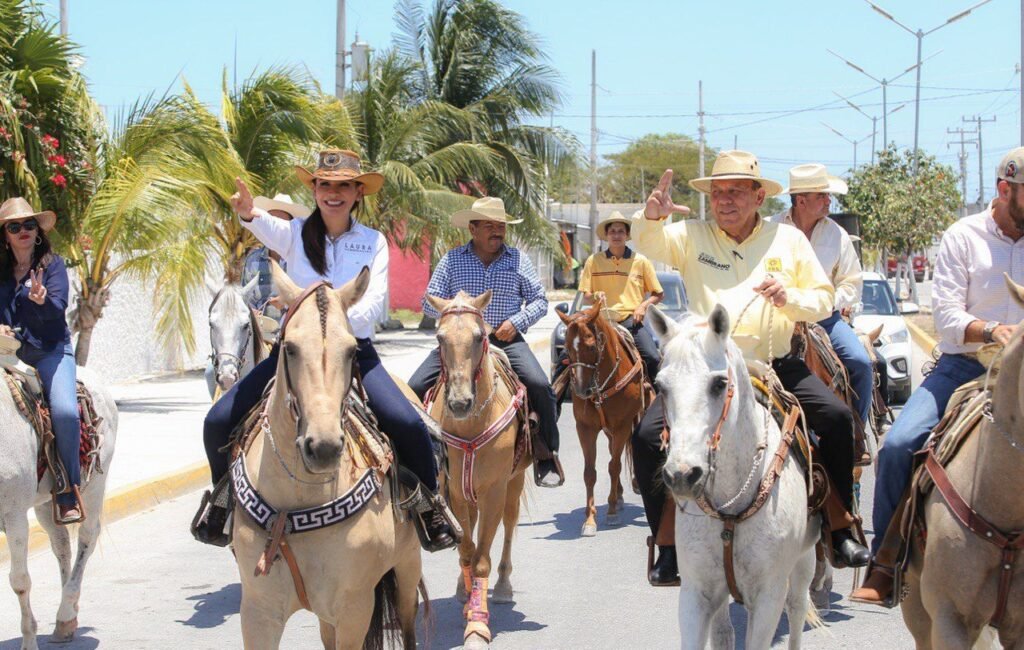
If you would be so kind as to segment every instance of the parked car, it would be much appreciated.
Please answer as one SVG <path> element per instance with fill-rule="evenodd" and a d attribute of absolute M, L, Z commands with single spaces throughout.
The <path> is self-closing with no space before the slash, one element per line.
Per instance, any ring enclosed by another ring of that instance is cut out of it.
<path fill-rule="evenodd" d="M 865 332 L 873 330 L 881 324 L 884 329 L 875 344 L 877 354 L 885 359 L 888 378 L 888 393 L 887 398 L 890 404 L 903 403 L 909 398 L 911 391 L 911 375 L 913 367 L 913 345 L 903 315 L 917 313 L 919 309 L 918 305 L 908 302 L 898 303 L 888 282 L 877 273 L 863 272 L 863 285 L 862 310 L 854 317 L 854 325 L 857 330 Z"/>
<path fill-rule="evenodd" d="M 917 254 L 912 257 L 912 264 L 915 281 L 921 282 L 932 277 L 932 266 L 927 254 Z M 897 270 L 897 259 L 893 257 L 889 257 L 887 264 L 887 278 L 894 278 Z M 899 261 L 906 262 L 905 257 L 901 257 Z"/>
<path fill-rule="evenodd" d="M 674 272 L 658 272 L 657 277 L 665 292 L 664 300 L 657 306 L 670 317 L 674 319 L 681 315 L 686 308 L 687 300 L 685 288 L 678 273 Z M 553 376 L 564 346 L 566 326 L 560 322 L 552 331 L 550 348 L 551 354 L 551 372 Z M 560 303 L 554 308 L 568 314 L 574 314 L 587 306 L 583 304 L 583 293 L 578 291 L 571 303 Z M 657 337 L 646 321 L 645 325 L 657 342 Z"/>

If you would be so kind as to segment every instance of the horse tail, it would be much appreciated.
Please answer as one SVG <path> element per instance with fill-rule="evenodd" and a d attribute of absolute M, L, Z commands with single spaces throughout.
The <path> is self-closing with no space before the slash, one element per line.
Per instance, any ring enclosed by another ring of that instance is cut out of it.
<path fill-rule="evenodd" d="M 813 602 L 809 602 L 805 620 L 811 629 L 823 629 L 827 628 L 827 625 L 820 615 L 816 607 Z"/>
<path fill-rule="evenodd" d="M 424 647 L 430 648 L 433 633 L 434 625 L 432 606 L 425 583 L 422 578 L 418 584 L 418 589 L 422 602 L 422 619 L 424 631 Z"/>
<path fill-rule="evenodd" d="M 397 579 L 393 568 L 383 576 L 376 586 L 374 592 L 374 607 L 369 628 L 364 641 L 363 650 L 383 650 L 387 647 L 394 647 L 399 643 L 400 635 L 400 629 L 397 604 Z"/>

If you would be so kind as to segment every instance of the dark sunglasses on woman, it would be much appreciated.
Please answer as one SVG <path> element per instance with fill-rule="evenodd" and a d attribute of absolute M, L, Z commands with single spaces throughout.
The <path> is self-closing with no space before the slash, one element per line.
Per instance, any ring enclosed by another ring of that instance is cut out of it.
<path fill-rule="evenodd" d="M 6 224 L 6 229 L 9 234 L 18 234 L 23 229 L 27 232 L 35 231 L 39 226 L 38 222 L 34 219 L 28 219 L 23 222 L 14 222 Z"/>

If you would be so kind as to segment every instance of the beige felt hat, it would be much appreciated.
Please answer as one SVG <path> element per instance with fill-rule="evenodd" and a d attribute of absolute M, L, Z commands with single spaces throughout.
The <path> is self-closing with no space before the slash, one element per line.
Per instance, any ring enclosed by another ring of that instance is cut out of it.
<path fill-rule="evenodd" d="M 699 192 L 710 195 L 712 181 L 719 180 L 752 180 L 757 182 L 766 190 L 767 196 L 773 196 L 782 192 L 782 186 L 775 181 L 762 177 L 758 160 L 754 155 L 748 152 L 737 150 L 721 151 L 716 159 L 710 176 L 690 180 L 689 185 Z"/>
<path fill-rule="evenodd" d="M 845 194 L 848 192 L 848 184 L 840 178 L 828 174 L 824 165 L 814 163 L 798 165 L 790 169 L 790 174 L 789 186 L 781 193 L 788 194 L 811 193 Z"/>
<path fill-rule="evenodd" d="M 619 211 L 613 211 L 609 216 L 596 225 L 596 236 L 602 241 L 607 241 L 606 234 L 607 227 L 613 223 L 624 223 L 627 227 L 631 226 L 631 219 L 624 217 Z"/>
<path fill-rule="evenodd" d="M 267 211 L 276 210 L 283 211 L 289 214 L 294 218 L 306 218 L 312 213 L 311 209 L 301 204 L 294 203 L 291 197 L 287 194 L 279 193 L 271 199 L 264 196 L 258 196 L 253 199 L 254 206 Z"/>
<path fill-rule="evenodd" d="M 311 172 L 300 166 L 295 167 L 297 175 L 308 188 L 313 189 L 314 179 L 318 179 L 337 181 L 342 180 L 350 180 L 361 183 L 364 189 L 362 194 L 367 195 L 374 194 L 380 190 L 384 182 L 384 177 L 376 172 L 362 172 L 360 160 L 357 154 L 351 151 L 336 149 L 329 149 L 319 152 L 316 170 Z"/>
<path fill-rule="evenodd" d="M 11 221 L 16 221 L 25 220 L 29 218 L 35 218 L 43 231 L 49 231 L 54 227 L 56 219 L 55 213 L 51 211 L 38 211 L 34 210 L 29 202 L 23 198 L 19 197 L 13 197 L 4 202 L 0 207 L 0 224 Z"/>
<path fill-rule="evenodd" d="M 470 221 L 483 220 L 501 222 L 511 225 L 521 223 L 523 219 L 509 219 L 504 206 L 502 199 L 495 197 L 483 197 L 475 201 L 470 209 L 458 211 L 451 216 L 451 225 L 457 228 L 468 228 Z"/>

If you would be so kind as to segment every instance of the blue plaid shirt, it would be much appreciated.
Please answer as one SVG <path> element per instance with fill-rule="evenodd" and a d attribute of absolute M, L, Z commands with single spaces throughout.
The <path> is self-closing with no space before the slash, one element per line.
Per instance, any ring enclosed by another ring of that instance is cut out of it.
<path fill-rule="evenodd" d="M 516 248 L 505 246 L 499 257 L 486 267 L 472 249 L 474 245 L 470 242 L 447 252 L 437 266 L 429 282 L 426 294 L 445 299 L 452 299 L 461 290 L 472 296 L 477 296 L 492 289 L 492 299 L 484 314 L 485 321 L 493 328 L 497 328 L 508 319 L 521 334 L 545 315 L 547 308 L 547 300 L 530 259 Z M 423 306 L 425 314 L 435 318 L 440 314 L 424 299 Z"/>

